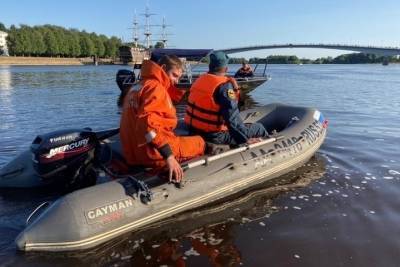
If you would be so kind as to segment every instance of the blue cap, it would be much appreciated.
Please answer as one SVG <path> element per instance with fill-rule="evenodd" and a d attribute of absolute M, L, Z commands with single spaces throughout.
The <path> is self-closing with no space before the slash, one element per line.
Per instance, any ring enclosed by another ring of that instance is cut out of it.
<path fill-rule="evenodd" d="M 228 64 L 229 59 L 227 55 L 223 52 L 221 51 L 218 51 L 211 53 L 210 56 L 209 70 L 212 71 L 222 67 L 226 67 Z"/>

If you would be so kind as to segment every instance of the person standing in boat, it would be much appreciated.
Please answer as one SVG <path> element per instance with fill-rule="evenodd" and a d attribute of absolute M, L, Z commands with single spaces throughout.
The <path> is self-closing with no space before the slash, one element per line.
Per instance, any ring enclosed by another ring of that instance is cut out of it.
<path fill-rule="evenodd" d="M 246 143 L 253 143 L 259 141 L 261 138 L 269 136 L 263 125 L 259 123 L 254 123 L 250 125 L 245 125 L 240 117 L 238 105 L 239 89 L 235 78 L 225 76 L 228 69 L 227 65 L 229 60 L 225 53 L 219 51 L 210 54 L 209 72 L 200 76 L 192 85 L 188 99 L 188 104 L 184 120 L 192 133 L 201 134 L 206 141 L 218 144 L 227 144 L 236 145 Z"/>
<path fill-rule="evenodd" d="M 120 134 L 123 153 L 128 164 L 162 169 L 167 167 L 169 171 L 169 179 L 180 182 L 183 176 L 183 171 L 178 161 L 180 161 L 202 155 L 204 153 L 205 145 L 204 140 L 199 136 L 177 136 L 173 133 L 178 121 L 175 108 L 172 101 L 178 101 L 183 96 L 185 92 L 177 89 L 174 85 L 178 82 L 183 70 L 183 65 L 179 58 L 175 56 L 164 56 L 156 63 L 150 60 L 144 62 L 141 69 L 141 82 L 139 88 L 134 88 L 130 91 L 125 99 L 123 106 L 120 124 Z"/>
<path fill-rule="evenodd" d="M 236 78 L 240 78 L 253 77 L 254 75 L 253 71 L 250 65 L 244 62 L 243 61 L 242 66 L 235 74 L 234 77 Z"/>

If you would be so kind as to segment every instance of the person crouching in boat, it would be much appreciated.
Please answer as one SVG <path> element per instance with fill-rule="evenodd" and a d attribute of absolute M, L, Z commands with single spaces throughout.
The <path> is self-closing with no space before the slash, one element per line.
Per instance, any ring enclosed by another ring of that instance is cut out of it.
<path fill-rule="evenodd" d="M 192 133 L 201 134 L 206 141 L 217 144 L 224 144 L 237 145 L 245 143 L 253 143 L 261 140 L 259 139 L 269 135 L 261 123 L 254 123 L 250 125 L 245 125 L 239 115 L 238 103 L 239 93 L 239 89 L 236 81 L 233 77 L 226 77 L 228 58 L 224 52 L 215 52 L 210 55 L 209 72 L 200 76 L 192 85 L 188 99 L 188 104 L 184 120 Z"/>
<path fill-rule="evenodd" d="M 254 75 L 253 71 L 250 65 L 244 62 L 243 61 L 242 66 L 235 74 L 234 77 L 236 78 L 240 78 L 253 77 Z"/>
<path fill-rule="evenodd" d="M 164 56 L 156 63 L 150 60 L 144 62 L 141 69 L 141 75 L 142 79 L 139 87 L 130 91 L 124 101 L 120 123 L 120 134 L 123 153 L 128 164 L 162 169 L 166 167 L 169 171 L 169 179 L 180 182 L 183 176 L 183 171 L 179 163 L 181 161 L 202 155 L 205 148 L 205 141 L 199 136 L 177 136 L 173 133 L 178 121 L 175 108 L 171 100 L 178 101 L 185 92 L 179 90 L 174 86 L 182 75 L 183 65 L 179 58 L 175 56 Z"/>

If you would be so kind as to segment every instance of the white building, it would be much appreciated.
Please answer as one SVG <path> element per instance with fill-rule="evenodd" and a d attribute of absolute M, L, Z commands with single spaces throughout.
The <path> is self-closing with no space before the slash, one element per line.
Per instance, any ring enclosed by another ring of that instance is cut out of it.
<path fill-rule="evenodd" d="M 8 51 L 6 37 L 9 35 L 6 32 L 0 31 L 0 51 L 1 49 L 0 53 L 2 52 L 3 54 L 8 55 Z"/>

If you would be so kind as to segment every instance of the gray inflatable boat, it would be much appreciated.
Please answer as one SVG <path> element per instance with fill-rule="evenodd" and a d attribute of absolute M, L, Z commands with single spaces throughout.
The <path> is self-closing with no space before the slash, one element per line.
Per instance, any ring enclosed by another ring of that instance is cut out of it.
<path fill-rule="evenodd" d="M 273 104 L 245 111 L 241 113 L 245 123 L 261 122 L 270 133 L 274 133 L 271 137 L 258 143 L 230 149 L 221 146 L 218 153 L 197 158 L 182 164 L 185 170 L 183 186 L 165 183 L 165 178 L 141 174 L 96 185 L 75 191 L 64 196 L 45 208 L 40 207 L 29 217 L 27 227 L 16 239 L 17 249 L 25 251 L 69 251 L 89 249 L 131 231 L 138 230 L 149 224 L 165 219 L 173 215 L 217 201 L 298 168 L 308 161 L 323 143 L 327 130 L 327 122 L 319 111 L 311 108 L 296 107 L 277 104 Z"/>

